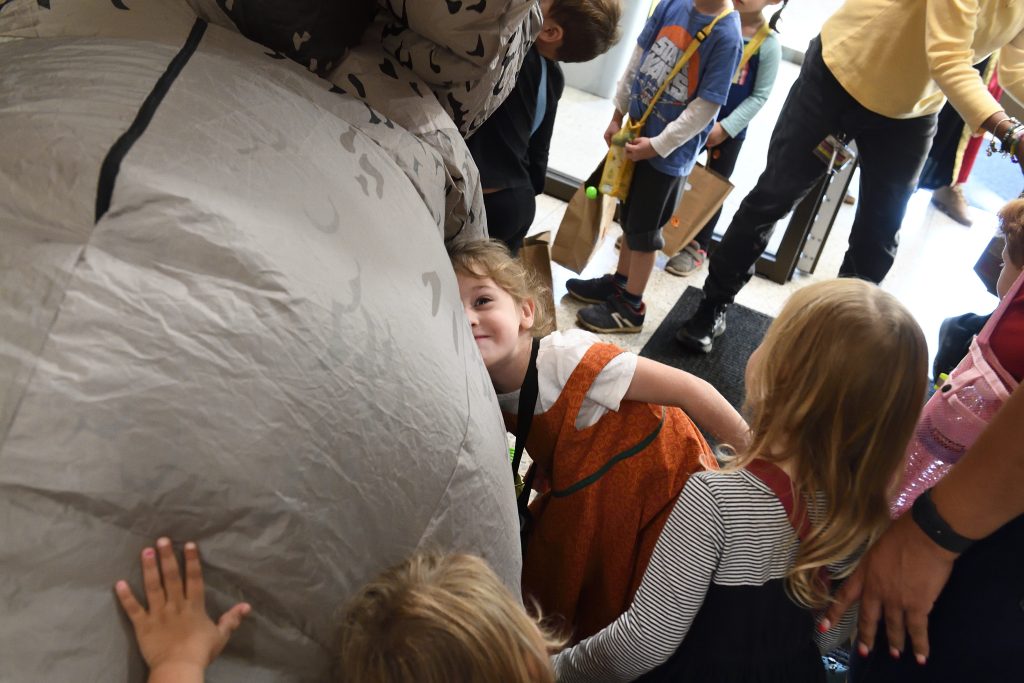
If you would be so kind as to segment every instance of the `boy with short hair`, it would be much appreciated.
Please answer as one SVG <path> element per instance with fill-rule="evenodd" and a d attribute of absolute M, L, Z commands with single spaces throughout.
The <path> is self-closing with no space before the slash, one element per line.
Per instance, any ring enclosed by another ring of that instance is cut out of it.
<path fill-rule="evenodd" d="M 592 305 L 579 310 L 577 324 L 593 331 L 607 333 L 640 332 L 646 311 L 642 296 L 654 266 L 656 252 L 665 244 L 660 230 L 673 213 L 680 193 L 721 107 L 726 102 L 732 78 L 741 56 L 743 44 L 737 12 L 730 12 L 709 31 L 689 61 L 667 87 L 639 137 L 626 145 L 626 156 L 636 163 L 629 196 L 622 206 L 622 226 L 625 234 L 616 273 L 593 279 L 570 279 L 567 283 L 568 294 Z M 722 0 L 661 0 L 640 36 L 615 98 L 616 109 L 604 137 L 607 143 L 620 128 L 627 110 L 632 121 L 640 120 L 657 90 L 693 39 L 732 4 Z"/>
<path fill-rule="evenodd" d="M 466 142 L 480 172 L 490 238 L 501 239 L 515 255 L 533 221 L 535 210 L 535 196 L 543 191 L 547 169 L 548 153 L 558 102 L 564 87 L 564 78 L 557 62 L 576 62 L 587 61 L 605 52 L 619 39 L 620 0 L 543 0 L 541 4 L 544 20 L 540 34 L 524 59 L 515 87 L 502 104 Z"/>

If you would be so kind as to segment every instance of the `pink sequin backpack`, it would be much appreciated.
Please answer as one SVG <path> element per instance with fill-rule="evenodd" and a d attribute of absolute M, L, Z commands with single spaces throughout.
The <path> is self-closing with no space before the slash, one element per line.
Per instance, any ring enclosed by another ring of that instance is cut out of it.
<path fill-rule="evenodd" d="M 989 340 L 1007 308 L 1024 285 L 1024 275 L 1013 284 L 981 331 L 972 342 L 969 353 L 952 372 L 946 382 L 925 405 L 908 448 L 903 476 L 898 494 L 892 502 L 890 511 L 893 519 L 903 514 L 920 494 L 937 483 L 972 445 L 1019 383 L 1002 366 L 990 348 Z"/>

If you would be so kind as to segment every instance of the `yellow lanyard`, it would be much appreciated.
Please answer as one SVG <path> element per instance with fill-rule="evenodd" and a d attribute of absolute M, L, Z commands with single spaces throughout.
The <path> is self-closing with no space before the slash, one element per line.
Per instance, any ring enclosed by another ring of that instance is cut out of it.
<path fill-rule="evenodd" d="M 718 22 L 733 11 L 730 2 L 730 6 L 697 32 L 674 67 L 659 87 L 642 117 L 633 125 L 638 129 L 642 127 L 667 87 L 687 63 Z"/>
<path fill-rule="evenodd" d="M 741 59 L 733 78 L 732 83 L 738 83 L 743 70 L 746 65 L 749 61 L 758 51 L 763 43 L 771 32 L 771 29 L 768 22 L 765 22 L 754 35 L 744 48 Z"/>

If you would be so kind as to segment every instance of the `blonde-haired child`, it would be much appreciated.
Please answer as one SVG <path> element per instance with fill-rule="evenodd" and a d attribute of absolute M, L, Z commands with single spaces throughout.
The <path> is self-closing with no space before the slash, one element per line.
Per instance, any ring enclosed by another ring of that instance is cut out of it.
<path fill-rule="evenodd" d="M 530 508 L 532 518 L 524 546 L 523 595 L 537 602 L 545 614 L 559 619 L 576 640 L 596 632 L 616 618 L 629 605 L 665 520 L 690 473 L 718 466 L 691 417 L 720 440 L 739 446 L 746 444 L 747 426 L 734 408 L 707 383 L 687 373 L 626 352 L 581 330 L 547 334 L 550 325 L 537 305 L 539 287 L 521 264 L 496 240 L 457 245 L 450 254 L 471 329 L 496 392 L 508 428 L 533 459 L 539 497 Z"/>
<path fill-rule="evenodd" d="M 468 555 L 420 554 L 385 572 L 365 586 L 349 604 L 343 621 L 340 654 L 342 680 L 363 683 L 446 683 L 492 681 L 511 683 L 546 683 L 554 681 L 549 657 L 563 642 L 539 627 L 482 559 Z"/>
<path fill-rule="evenodd" d="M 724 471 L 698 473 L 689 479 L 664 529 L 642 583 L 629 610 L 605 630 L 555 657 L 558 680 L 635 680 L 703 680 L 803 682 L 825 680 L 819 649 L 837 641 L 852 621 L 852 613 L 824 633 L 816 632 L 813 612 L 829 605 L 831 580 L 851 573 L 866 544 L 888 523 L 888 500 L 919 412 L 926 385 L 927 349 L 921 330 L 906 309 L 890 295 L 863 280 L 843 279 L 809 285 L 793 295 L 748 362 L 746 380 L 751 439 Z"/>
<path fill-rule="evenodd" d="M 342 624 L 340 643 L 340 680 L 366 683 L 474 683 L 478 681 L 501 681 L 507 683 L 554 683 L 549 655 L 562 644 L 530 617 L 484 561 L 474 556 L 421 553 L 386 571 L 365 586 L 348 604 Z M 114 589 L 133 625 L 143 657 L 150 669 L 149 683 L 202 683 L 206 667 L 216 658 L 251 609 L 247 602 L 235 606 L 214 623 L 206 613 L 201 567 L 195 543 L 185 544 L 185 582 L 168 538 L 160 538 L 155 549 L 147 548 L 142 552 L 143 581 L 149 609 L 143 608 L 125 581 L 118 581 Z"/>

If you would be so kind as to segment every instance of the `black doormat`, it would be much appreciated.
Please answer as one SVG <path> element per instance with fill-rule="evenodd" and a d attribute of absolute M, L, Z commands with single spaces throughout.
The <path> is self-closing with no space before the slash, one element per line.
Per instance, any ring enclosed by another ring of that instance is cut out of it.
<path fill-rule="evenodd" d="M 725 334 L 716 339 L 711 354 L 696 354 L 684 350 L 675 339 L 675 333 L 695 311 L 701 299 L 701 290 L 690 286 L 683 294 L 641 351 L 639 355 L 684 370 L 709 382 L 738 410 L 742 404 L 744 396 L 744 374 L 748 358 L 760 343 L 772 321 L 771 317 L 737 304 L 731 305 L 727 313 Z"/>

